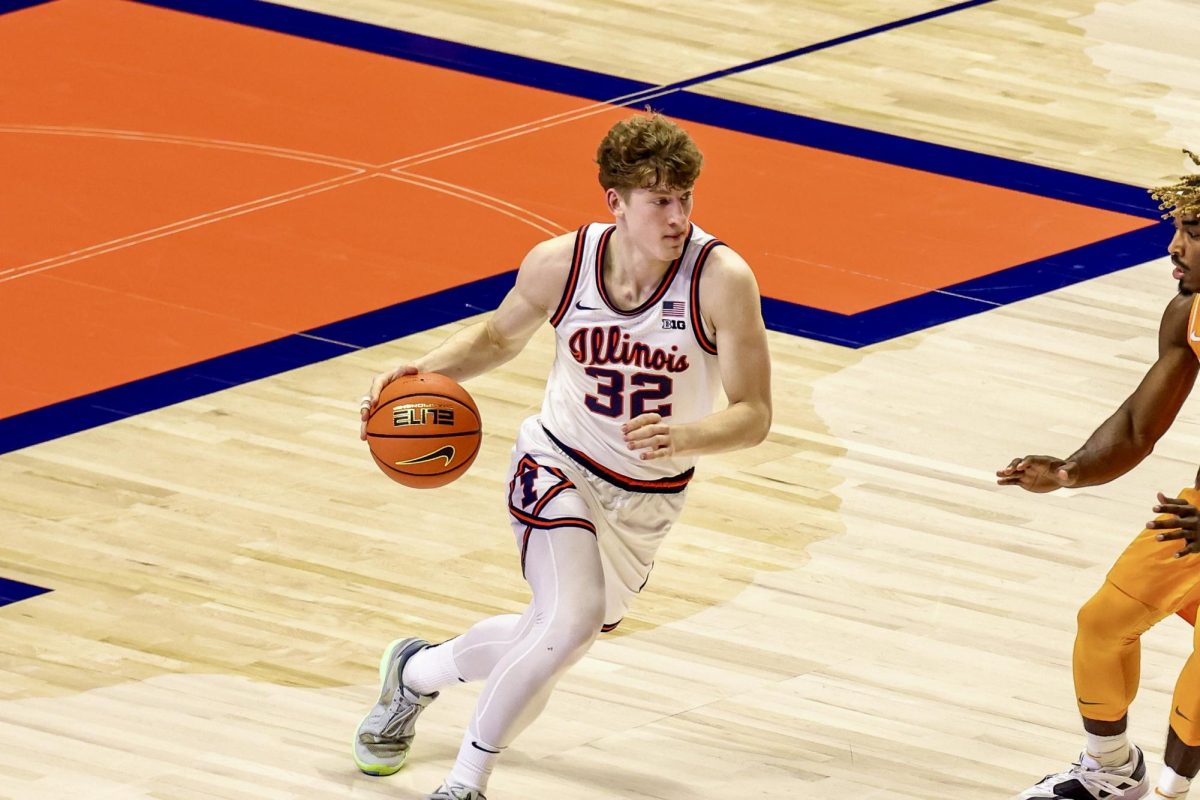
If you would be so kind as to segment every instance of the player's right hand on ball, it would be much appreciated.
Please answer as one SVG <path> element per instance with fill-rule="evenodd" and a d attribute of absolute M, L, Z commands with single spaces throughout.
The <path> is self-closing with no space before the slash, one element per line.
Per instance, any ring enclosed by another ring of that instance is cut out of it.
<path fill-rule="evenodd" d="M 379 373 L 372 382 L 368 394 L 364 395 L 360 402 L 360 439 L 364 441 L 367 439 L 367 422 L 376 406 L 383 388 L 396 379 L 404 375 L 417 374 L 418 370 L 416 366 L 411 364 L 407 364 L 390 371 Z"/>
<path fill-rule="evenodd" d="M 1009 465 L 996 473 L 998 485 L 1016 485 L 1030 492 L 1041 493 L 1053 491 L 1059 488 L 1074 486 L 1078 479 L 1077 464 L 1048 456 L 1040 455 L 1029 455 L 1022 458 L 1014 458 Z"/>

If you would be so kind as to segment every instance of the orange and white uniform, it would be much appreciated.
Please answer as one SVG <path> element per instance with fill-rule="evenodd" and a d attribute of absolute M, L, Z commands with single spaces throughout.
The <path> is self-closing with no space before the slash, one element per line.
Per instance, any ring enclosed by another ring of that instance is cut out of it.
<path fill-rule="evenodd" d="M 699 304 L 699 280 L 710 253 L 722 243 L 693 224 L 682 255 L 671 264 L 656 290 L 636 309 L 621 309 L 611 301 L 603 281 L 605 254 L 615 226 L 597 223 L 583 226 L 577 233 L 568 282 L 551 322 L 556 330 L 556 353 L 540 414 L 524 421 L 514 449 L 508 490 L 510 515 L 523 555 L 530 536 L 540 529 L 575 527 L 594 532 L 600 547 L 606 589 L 606 630 L 616 626 L 633 594 L 645 585 L 659 544 L 679 514 L 696 459 L 685 455 L 644 461 L 625 444 L 622 425 L 644 412 L 658 413 L 670 424 L 693 422 L 710 414 L 720 389 L 716 337 L 705 325 Z"/>

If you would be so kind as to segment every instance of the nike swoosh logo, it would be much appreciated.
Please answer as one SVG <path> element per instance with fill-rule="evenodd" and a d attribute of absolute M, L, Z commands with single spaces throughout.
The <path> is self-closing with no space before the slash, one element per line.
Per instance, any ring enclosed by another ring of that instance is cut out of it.
<path fill-rule="evenodd" d="M 575 307 L 580 310 L 599 310 L 598 307 L 594 307 L 586 306 L 582 305 L 578 300 L 575 304 Z"/>
<path fill-rule="evenodd" d="M 1175 713 L 1187 721 L 1191 721 L 1189 717 L 1182 713 L 1177 704 L 1175 709 Z"/>
<path fill-rule="evenodd" d="M 1081 698 L 1077 698 L 1078 703 L 1082 705 L 1099 705 L 1103 703 L 1098 701 L 1097 702 L 1087 701 L 1082 700 Z"/>
<path fill-rule="evenodd" d="M 422 456 L 407 460 L 394 462 L 398 465 L 404 465 L 425 463 L 431 461 L 441 458 L 445 459 L 445 466 L 449 466 L 455 455 L 455 447 L 448 445 L 437 450 Z"/>

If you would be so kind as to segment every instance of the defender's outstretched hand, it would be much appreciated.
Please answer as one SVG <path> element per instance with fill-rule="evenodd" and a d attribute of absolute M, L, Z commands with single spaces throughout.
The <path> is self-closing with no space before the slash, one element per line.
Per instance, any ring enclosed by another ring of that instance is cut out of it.
<path fill-rule="evenodd" d="M 384 387 L 399 377 L 406 375 L 419 373 L 417 367 L 411 364 L 406 364 L 389 371 L 378 374 L 372 382 L 368 394 L 363 396 L 360 403 L 360 439 L 365 441 L 367 437 L 366 430 L 367 421 L 378 402 L 381 393 Z"/>
<path fill-rule="evenodd" d="M 1166 531 L 1155 536 L 1158 541 L 1183 539 L 1187 544 L 1184 548 L 1175 553 L 1176 559 L 1185 555 L 1200 553 L 1200 543 L 1197 539 L 1199 522 L 1197 508 L 1184 499 L 1167 497 L 1160 491 L 1157 495 L 1158 504 L 1153 507 L 1154 512 L 1166 515 L 1147 523 L 1146 528 Z"/>
<path fill-rule="evenodd" d="M 1030 492 L 1041 493 L 1051 492 L 1059 488 L 1074 486 L 1078 479 L 1077 463 L 1043 455 L 1028 455 L 1022 458 L 1014 458 L 1009 465 L 996 473 L 998 485 L 1016 485 Z"/>

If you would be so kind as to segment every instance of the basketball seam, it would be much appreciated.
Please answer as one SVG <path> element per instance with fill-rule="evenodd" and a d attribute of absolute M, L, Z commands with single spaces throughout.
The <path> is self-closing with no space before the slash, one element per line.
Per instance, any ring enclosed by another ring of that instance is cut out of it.
<path fill-rule="evenodd" d="M 373 419 L 376 414 L 387 406 L 397 401 L 410 397 L 416 397 L 420 396 L 441 398 L 455 403 L 470 411 L 477 421 L 481 424 L 481 419 L 477 409 L 457 398 L 442 394 L 429 392 L 415 392 L 405 395 L 399 395 L 386 401 L 380 401 L 378 406 L 371 414 L 368 418 L 368 423 Z"/>
<path fill-rule="evenodd" d="M 424 434 L 405 434 L 399 433 L 395 434 L 368 432 L 368 438 L 403 438 L 412 439 L 435 438 L 444 438 L 477 435 L 481 435 L 481 430 L 478 429 L 470 431 Z"/>

